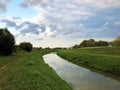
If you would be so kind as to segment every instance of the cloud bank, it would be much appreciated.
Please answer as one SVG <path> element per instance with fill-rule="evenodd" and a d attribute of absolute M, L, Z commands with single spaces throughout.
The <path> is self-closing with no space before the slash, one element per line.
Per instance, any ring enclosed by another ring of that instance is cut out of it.
<path fill-rule="evenodd" d="M 25 39 L 26 37 L 30 39 L 28 39 L 29 41 L 32 36 L 31 41 L 37 44 L 36 42 L 38 41 L 42 43 L 50 44 L 49 41 L 50 43 L 53 39 L 53 45 L 59 46 L 59 45 L 63 46 L 67 45 L 70 46 L 78 42 L 80 42 L 80 40 L 92 38 L 98 39 L 102 39 L 111 40 L 120 34 L 120 29 L 119 31 L 120 25 L 120 1 L 118 0 L 71 0 L 73 1 L 67 0 L 24 0 L 19 4 L 22 9 L 30 10 L 31 8 L 37 11 L 36 15 L 31 18 L 12 17 L 10 18 L 0 18 L 0 22 L 11 28 L 12 28 L 18 32 L 15 36 L 19 38 L 20 41 L 23 40 L 21 38 Z M 57 40 L 61 40 L 60 42 L 64 42 L 64 44 L 61 44 Z M 3 4 L 6 5 L 6 3 Z M 3 10 L 2 7 L 1 10 Z M 58 43 L 59 43 L 60 44 L 55 44 Z M 22 12 L 21 15 L 22 17 Z"/>

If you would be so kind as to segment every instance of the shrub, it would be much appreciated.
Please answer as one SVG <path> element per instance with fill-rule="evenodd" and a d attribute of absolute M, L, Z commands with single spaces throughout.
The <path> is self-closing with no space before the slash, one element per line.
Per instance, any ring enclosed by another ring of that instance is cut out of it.
<path fill-rule="evenodd" d="M 120 46 L 120 35 L 118 35 L 114 41 L 115 45 L 116 46 Z"/>
<path fill-rule="evenodd" d="M 95 42 L 96 47 L 97 46 L 108 46 L 110 44 L 106 41 L 105 41 L 99 40 L 101 41 Z"/>
<path fill-rule="evenodd" d="M 83 40 L 80 44 L 81 47 L 94 47 L 95 45 L 95 40 L 94 39 L 91 39 L 87 40 Z"/>
<path fill-rule="evenodd" d="M 26 51 L 30 52 L 32 49 L 32 44 L 28 42 L 24 42 L 20 43 L 20 48 Z"/>
<path fill-rule="evenodd" d="M 9 32 L 7 28 L 3 29 L 0 29 L 0 54 L 3 55 L 9 55 L 13 52 L 15 41 L 14 36 Z"/>

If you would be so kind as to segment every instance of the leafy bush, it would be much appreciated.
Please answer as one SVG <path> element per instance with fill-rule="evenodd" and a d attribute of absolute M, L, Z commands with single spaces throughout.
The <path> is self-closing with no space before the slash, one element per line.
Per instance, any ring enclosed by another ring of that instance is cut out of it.
<path fill-rule="evenodd" d="M 120 46 L 120 35 L 118 35 L 114 41 L 115 45 L 116 46 Z"/>
<path fill-rule="evenodd" d="M 15 41 L 14 36 L 9 32 L 7 28 L 3 29 L 0 29 L 0 54 L 3 55 L 9 55 L 13 52 Z"/>
<path fill-rule="evenodd" d="M 24 42 L 20 43 L 20 48 L 26 51 L 30 52 L 32 49 L 32 44 L 28 42 Z"/>
<path fill-rule="evenodd" d="M 101 40 L 95 43 L 97 47 L 98 46 L 108 46 L 110 44 L 106 41 L 103 41 Z"/>

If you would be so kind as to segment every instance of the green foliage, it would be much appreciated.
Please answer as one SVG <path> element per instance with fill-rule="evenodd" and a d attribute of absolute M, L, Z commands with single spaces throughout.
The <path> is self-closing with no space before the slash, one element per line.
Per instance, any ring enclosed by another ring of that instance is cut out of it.
<path fill-rule="evenodd" d="M 76 44 L 77 45 L 75 45 L 71 48 L 77 49 L 75 48 L 80 48 L 81 46 Z"/>
<path fill-rule="evenodd" d="M 94 39 L 91 39 L 87 40 L 83 40 L 80 45 L 82 47 L 94 47 L 95 45 L 95 40 Z"/>
<path fill-rule="evenodd" d="M 46 47 L 45 49 L 50 49 L 50 47 Z"/>
<path fill-rule="evenodd" d="M 90 39 L 89 41 L 88 39 L 88 47 L 94 47 L 95 45 L 95 40 L 94 39 Z"/>
<path fill-rule="evenodd" d="M 0 29 L 0 54 L 5 55 L 9 55 L 13 52 L 15 41 L 14 36 L 9 32 L 7 28 L 3 29 Z"/>
<path fill-rule="evenodd" d="M 115 46 L 113 41 L 109 42 L 108 41 L 109 46 Z"/>
<path fill-rule="evenodd" d="M 114 41 L 115 45 L 116 46 L 120 46 L 120 35 L 118 35 Z"/>
<path fill-rule="evenodd" d="M 85 47 L 89 47 L 102 46 L 108 46 L 109 45 L 107 41 L 101 41 L 103 40 L 97 41 L 96 41 L 93 39 L 88 39 L 90 40 L 85 40 L 82 42 L 81 42 L 80 46 Z"/>
<path fill-rule="evenodd" d="M 71 48 L 77 48 L 86 47 L 90 47 L 103 46 L 108 46 L 110 44 L 106 41 L 101 41 L 103 40 L 97 41 L 93 40 L 95 39 L 90 39 L 88 40 L 83 40 L 79 45 L 75 45 Z"/>
<path fill-rule="evenodd" d="M 99 48 L 101 47 L 97 48 L 98 47 L 94 48 L 82 48 L 78 49 L 62 50 L 58 51 L 58 55 L 64 58 L 69 61 L 74 63 L 78 65 L 85 65 L 83 66 L 88 67 L 103 71 L 104 72 L 110 73 L 116 76 L 120 76 L 120 48 L 112 47 L 103 47 Z"/>
<path fill-rule="evenodd" d="M 55 71 L 46 64 L 44 62 L 42 57 L 43 55 L 51 52 L 52 50 L 42 50 L 33 49 L 31 53 L 28 53 L 22 50 L 21 51 L 17 51 L 17 53 L 11 55 L 6 57 L 0 56 L 0 65 L 2 61 L 3 62 L 0 68 L 4 65 L 6 65 L 7 66 L 2 69 L 4 70 L 0 70 L 0 90 L 72 90 L 70 86 L 63 80 L 61 80 L 59 76 L 55 73 Z M 4 60 L 5 60 L 9 61 L 5 63 Z"/>
<path fill-rule="evenodd" d="M 20 48 L 26 51 L 30 52 L 32 49 L 32 44 L 28 42 L 24 42 L 20 43 Z"/>
<path fill-rule="evenodd" d="M 88 41 L 87 40 L 83 40 L 80 45 L 82 47 L 87 47 L 88 45 Z"/>
<path fill-rule="evenodd" d="M 101 40 L 97 42 L 96 41 L 95 46 L 108 46 L 109 45 L 107 41 L 103 41 Z"/>

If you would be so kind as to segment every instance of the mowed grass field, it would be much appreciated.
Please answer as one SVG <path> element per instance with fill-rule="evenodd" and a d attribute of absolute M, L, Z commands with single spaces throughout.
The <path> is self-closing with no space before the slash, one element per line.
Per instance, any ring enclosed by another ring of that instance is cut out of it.
<path fill-rule="evenodd" d="M 17 52 L 12 54 L 11 56 L 0 56 L 0 90 L 72 90 L 72 88 L 63 80 L 55 73 L 55 71 L 46 64 L 44 62 L 42 56 L 47 53 L 51 52 L 51 50 L 33 50 L 32 52 L 28 53 L 29 52 L 19 51 Z"/>
<path fill-rule="evenodd" d="M 94 70 L 98 70 L 104 72 L 109 73 L 115 76 L 120 77 L 120 48 L 114 47 L 97 47 L 95 48 L 82 48 L 76 49 L 62 50 L 58 51 L 58 53 L 57 54 L 63 58 L 69 61 L 78 65 L 87 67 L 92 69 L 93 68 Z"/>

